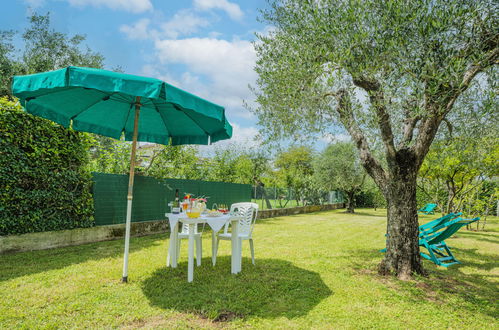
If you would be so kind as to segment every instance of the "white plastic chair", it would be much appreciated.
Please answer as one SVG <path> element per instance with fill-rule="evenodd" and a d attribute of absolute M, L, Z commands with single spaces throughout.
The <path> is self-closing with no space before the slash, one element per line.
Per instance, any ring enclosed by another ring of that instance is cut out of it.
<path fill-rule="evenodd" d="M 198 232 L 198 225 L 194 225 L 194 237 L 196 248 L 196 258 L 197 266 L 201 266 L 202 252 L 202 238 L 201 236 L 204 229 L 204 224 L 203 226 L 203 230 L 200 231 L 202 232 Z M 187 224 L 182 224 L 182 228 L 181 232 L 178 233 L 177 246 L 177 258 L 179 258 L 180 254 L 180 244 L 182 239 L 188 239 L 189 237 L 189 225 Z"/>
<path fill-rule="evenodd" d="M 247 202 L 243 203 L 236 203 L 231 205 L 230 212 L 231 215 L 242 216 L 238 223 L 238 235 L 241 244 L 243 240 L 249 240 L 250 247 L 252 260 L 252 263 L 255 264 L 254 251 L 254 245 L 253 241 L 252 234 L 253 229 L 256 222 L 258 211 L 258 204 L 254 203 Z M 224 228 L 224 232 L 217 235 L 217 239 L 214 253 L 215 257 L 214 261 L 216 262 L 216 257 L 218 250 L 220 240 L 232 240 L 232 234 L 229 230 L 229 221 Z"/>

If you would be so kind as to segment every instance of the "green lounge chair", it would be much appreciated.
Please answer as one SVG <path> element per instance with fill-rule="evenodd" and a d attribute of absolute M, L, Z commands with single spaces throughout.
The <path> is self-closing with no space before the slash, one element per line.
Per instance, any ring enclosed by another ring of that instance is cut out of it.
<path fill-rule="evenodd" d="M 453 219 L 457 218 L 459 216 L 463 214 L 461 213 L 449 213 L 449 214 L 431 221 L 425 224 L 419 226 L 419 237 L 420 239 L 436 231 L 442 225 L 448 222 Z M 386 252 L 386 248 L 383 249 L 379 251 L 385 253 Z M 384 235 L 387 236 L 387 234 Z"/>
<path fill-rule="evenodd" d="M 450 237 L 462 227 L 479 220 L 481 218 L 467 219 L 458 218 L 436 227 L 434 227 L 434 232 L 424 237 L 419 240 L 419 246 L 427 249 L 428 253 L 420 252 L 421 256 L 433 262 L 439 266 L 447 267 L 451 265 L 460 263 L 454 256 L 444 240 Z"/>
<path fill-rule="evenodd" d="M 432 203 L 428 203 L 430 204 L 427 204 L 423 207 L 418 210 L 418 213 L 423 213 L 427 215 L 430 214 L 434 214 L 434 211 L 437 206 L 437 204 Z"/>
<path fill-rule="evenodd" d="M 442 225 L 462 215 L 461 211 L 458 213 L 450 213 L 446 215 L 419 226 L 419 237 L 421 238 L 430 234 L 436 231 Z"/>

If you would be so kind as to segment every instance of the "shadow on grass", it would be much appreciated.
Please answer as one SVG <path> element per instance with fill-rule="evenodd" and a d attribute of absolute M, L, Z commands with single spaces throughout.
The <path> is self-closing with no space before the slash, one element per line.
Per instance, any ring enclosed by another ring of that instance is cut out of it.
<path fill-rule="evenodd" d="M 82 245 L 28 252 L 12 253 L 0 255 L 0 282 L 9 280 L 18 277 L 56 269 L 61 269 L 71 265 L 85 262 L 91 260 L 97 260 L 105 258 L 122 257 L 124 252 L 124 239 L 118 239 L 118 240 L 99 242 Z M 139 237 L 141 239 L 131 238 L 130 245 L 130 253 L 161 243 L 159 241 L 165 238 L 165 234 L 158 234 L 145 237 Z"/>
<path fill-rule="evenodd" d="M 467 238 L 471 238 L 475 239 L 479 241 L 490 242 L 490 243 L 499 244 L 499 237 L 498 235 L 490 234 L 486 234 L 482 232 L 464 231 L 462 231 L 455 235 L 456 238 L 460 236 Z"/>
<path fill-rule="evenodd" d="M 305 315 L 324 299 L 333 293 L 325 284 L 318 273 L 297 267 L 287 261 L 276 259 L 257 259 L 254 267 L 248 258 L 243 258 L 243 265 L 242 272 L 237 275 L 230 274 L 230 257 L 219 257 L 215 268 L 211 264 L 211 259 L 205 258 L 201 267 L 196 267 L 194 273 L 194 280 L 191 284 L 187 282 L 187 263 L 181 263 L 176 269 L 168 268 L 162 268 L 158 270 L 149 278 L 143 281 L 142 286 L 143 292 L 152 305 L 165 309 L 172 309 L 182 312 L 192 313 L 206 317 L 214 321 L 227 321 L 232 319 L 253 316 L 265 318 L 272 318 L 283 317 L 292 318 Z"/>
<path fill-rule="evenodd" d="M 447 303 L 457 297 L 477 313 L 497 317 L 498 301 L 497 281 L 499 277 L 489 272 L 499 266 L 499 261 L 495 256 L 482 254 L 473 249 L 452 248 L 452 252 L 461 263 L 445 268 L 423 259 L 423 265 L 430 275 L 426 278 L 420 276 L 414 281 L 399 281 L 396 277 L 380 276 L 377 272 L 377 263 L 373 265 L 373 260 L 378 259 L 380 263 L 383 254 L 376 251 L 362 249 L 353 251 L 352 256 L 352 267 L 357 274 L 371 277 L 383 283 L 391 290 L 396 290 L 398 294 L 403 294 L 416 303 L 427 302 L 439 305 Z M 477 272 L 469 274 L 469 268 L 473 269 Z M 468 268 L 464 273 L 463 268 Z"/>

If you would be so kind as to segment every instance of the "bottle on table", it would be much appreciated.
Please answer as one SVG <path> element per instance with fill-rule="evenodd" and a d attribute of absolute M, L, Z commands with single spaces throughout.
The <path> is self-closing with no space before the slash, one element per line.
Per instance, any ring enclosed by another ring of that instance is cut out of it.
<path fill-rule="evenodd" d="M 180 190 L 176 189 L 175 194 L 175 199 L 172 205 L 172 213 L 175 214 L 179 214 L 180 212 L 180 206 L 179 195 L 179 191 Z"/>

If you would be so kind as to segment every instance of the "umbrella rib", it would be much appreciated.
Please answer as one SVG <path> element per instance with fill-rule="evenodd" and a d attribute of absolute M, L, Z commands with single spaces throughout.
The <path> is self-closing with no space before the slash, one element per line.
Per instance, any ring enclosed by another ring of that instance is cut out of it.
<path fill-rule="evenodd" d="M 155 110 L 156 110 L 160 117 L 162 121 L 167 132 L 168 137 L 171 137 L 170 130 L 168 129 L 167 124 L 164 119 L 162 115 L 161 114 L 161 113 L 157 107 L 157 106 L 154 101 L 151 100 L 151 102 L 153 105 Z"/>
<path fill-rule="evenodd" d="M 209 137 L 211 137 L 211 135 L 202 127 L 201 126 L 195 119 L 191 117 L 188 113 L 181 110 L 180 110 L 176 104 L 173 104 L 173 107 L 178 111 L 183 113 L 188 117 Z"/>
<path fill-rule="evenodd" d="M 123 133 L 124 131 L 126 136 L 126 124 L 128 121 L 130 113 L 130 111 L 134 105 L 134 103 L 131 103 L 130 106 L 129 110 L 128 110 L 126 119 L 124 123 L 124 126 L 121 131 Z"/>
<path fill-rule="evenodd" d="M 71 117 L 70 120 L 73 120 L 82 113 L 89 109 L 90 108 L 103 101 L 105 101 L 109 100 L 113 93 L 109 94 L 102 92 L 107 95 L 106 96 L 102 98 L 101 98 L 95 102 L 90 105 L 87 106 L 82 110 L 76 114 Z"/>
<path fill-rule="evenodd" d="M 113 95 L 117 93 L 115 92 L 111 93 L 111 96 L 114 96 L 113 99 L 114 100 L 119 102 L 130 103 L 130 100 L 119 94 L 115 95 Z"/>

